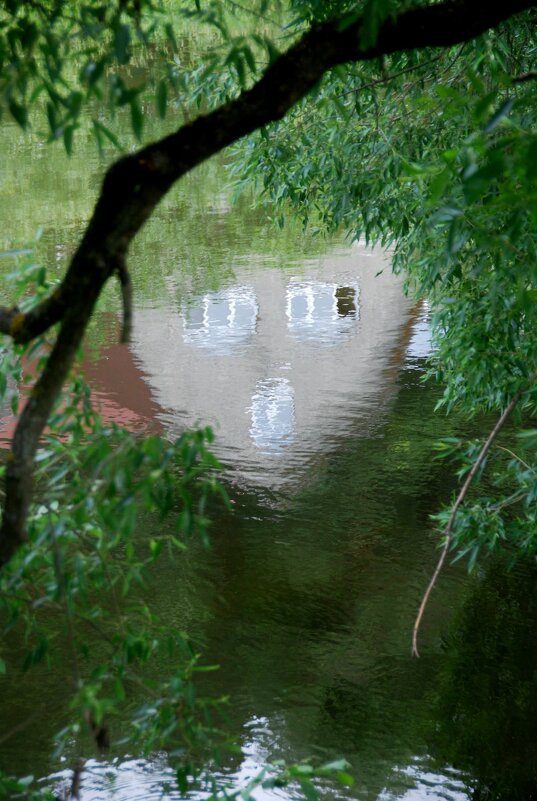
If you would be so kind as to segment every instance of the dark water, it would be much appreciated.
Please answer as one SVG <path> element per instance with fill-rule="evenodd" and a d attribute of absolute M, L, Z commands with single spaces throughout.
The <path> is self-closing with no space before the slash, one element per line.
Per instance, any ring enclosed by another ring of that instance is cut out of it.
<path fill-rule="evenodd" d="M 239 736 L 242 751 L 222 769 L 244 781 L 268 759 L 348 758 L 356 784 L 351 788 L 329 787 L 324 797 L 368 801 L 489 798 L 532 798 L 536 764 L 537 597 L 535 572 L 530 566 L 506 573 L 502 565 L 490 564 L 469 580 L 462 566 L 448 568 L 431 600 L 423 628 L 420 661 L 410 658 L 410 636 L 415 613 L 438 554 L 429 518 L 449 498 L 455 484 L 448 466 L 433 459 L 433 441 L 465 427 L 462 421 L 433 414 L 439 390 L 421 382 L 428 343 L 427 310 L 405 298 L 384 257 L 360 247 L 316 240 L 291 227 L 279 234 L 246 202 L 230 210 L 219 165 L 208 165 L 171 197 L 138 243 L 133 259 L 137 305 L 131 348 L 117 346 L 117 300 L 110 290 L 90 333 L 86 370 L 104 415 L 141 431 L 154 429 L 173 435 L 198 421 L 216 427 L 216 450 L 223 463 L 234 510 L 215 519 L 209 552 L 195 543 L 181 561 L 162 563 L 152 590 L 154 608 L 165 620 L 187 630 L 203 648 L 205 663 L 221 665 L 204 679 L 204 692 L 230 696 L 229 725 Z M 8 730 L 34 712 L 36 722 L 1 745 L 0 767 L 18 773 L 31 773 L 61 784 L 67 773 L 51 752 L 50 737 L 62 724 L 65 705 L 62 676 L 43 672 L 2 680 L 2 730 Z M 35 143 L 24 152 L 41 177 L 20 220 L 19 240 L 29 233 L 29 218 L 46 226 L 36 254 L 61 270 L 90 207 L 73 188 L 84 177 L 94 187 L 101 165 L 82 152 L 59 187 Z M 82 799 L 176 798 L 164 753 L 145 761 L 113 751 L 107 763 L 93 758 L 89 744 Z M 64 228 L 56 220 L 60 197 L 73 203 Z M 295 798 L 293 789 L 272 794 L 258 791 L 257 799 Z"/>

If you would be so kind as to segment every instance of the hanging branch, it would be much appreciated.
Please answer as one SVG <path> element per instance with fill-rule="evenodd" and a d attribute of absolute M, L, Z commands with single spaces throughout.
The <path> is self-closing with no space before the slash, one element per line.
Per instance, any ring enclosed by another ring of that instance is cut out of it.
<path fill-rule="evenodd" d="M 468 474 L 451 510 L 450 516 L 443 534 L 445 540 L 444 545 L 434 572 L 423 596 L 413 628 L 412 641 L 412 656 L 420 658 L 417 644 L 419 632 L 423 616 L 433 589 L 444 564 L 453 539 L 453 529 L 457 514 L 466 497 L 475 478 L 484 462 L 491 447 L 516 406 L 531 386 L 537 379 L 537 370 L 528 379 L 524 386 L 517 391 L 491 431 L 479 453 L 477 458 Z"/>
<path fill-rule="evenodd" d="M 117 268 L 117 272 L 120 284 L 122 301 L 122 328 L 120 340 L 121 344 L 129 344 L 132 329 L 132 313 L 133 301 L 132 282 L 127 267 L 126 262 L 122 261 Z"/>

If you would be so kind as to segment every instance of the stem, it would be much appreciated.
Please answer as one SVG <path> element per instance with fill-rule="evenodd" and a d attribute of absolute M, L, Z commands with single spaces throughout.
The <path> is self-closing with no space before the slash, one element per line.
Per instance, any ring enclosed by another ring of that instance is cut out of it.
<path fill-rule="evenodd" d="M 525 386 L 517 391 L 491 431 L 471 469 L 468 474 L 452 508 L 450 516 L 444 532 L 445 542 L 434 572 L 423 596 L 413 628 L 412 639 L 412 656 L 419 657 L 417 642 L 422 619 L 429 600 L 430 595 L 435 585 L 443 566 L 453 538 L 453 528 L 458 511 L 465 500 L 469 490 L 491 447 L 519 401 L 537 379 L 537 370 L 528 379 Z"/>

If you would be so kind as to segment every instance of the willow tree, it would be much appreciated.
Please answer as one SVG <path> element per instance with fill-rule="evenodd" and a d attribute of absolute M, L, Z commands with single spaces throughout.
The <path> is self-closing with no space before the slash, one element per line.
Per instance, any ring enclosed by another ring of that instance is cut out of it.
<path fill-rule="evenodd" d="M 317 226 L 345 228 L 351 235 L 394 247 L 394 265 L 432 305 L 437 348 L 431 370 L 445 383 L 445 407 L 462 406 L 470 412 L 495 412 L 498 418 L 485 442 L 447 443 L 444 449 L 458 451 L 466 480 L 452 507 L 438 514 L 445 531 L 444 555 L 452 546 L 475 557 L 503 541 L 527 551 L 536 549 L 534 434 L 527 431 L 519 442 L 496 448 L 496 438 L 515 407 L 533 411 L 537 339 L 533 310 L 536 298 L 537 140 L 535 129 L 535 3 L 458 0 L 436 2 L 313 0 L 261 1 L 245 8 L 231 0 L 155 3 L 148 0 L 119 0 L 115 3 L 5 0 L 0 7 L 0 108 L 26 130 L 44 115 L 51 138 L 71 153 L 79 126 L 91 125 L 98 146 L 109 141 L 121 148 L 116 131 L 103 123 L 100 109 L 128 108 L 139 148 L 123 154 L 107 169 L 97 201 L 63 279 L 52 287 L 42 275 L 37 296 L 0 308 L 0 331 L 5 335 L 4 368 L 16 374 L 20 350 L 48 337 L 49 347 L 29 399 L 19 419 L 6 462 L 0 550 L 6 611 L 12 620 L 21 616 L 34 634 L 39 627 L 32 604 L 65 611 L 65 630 L 74 654 L 85 647 L 78 626 L 116 627 L 107 669 L 76 674 L 73 691 L 74 720 L 84 719 L 99 745 L 107 745 L 106 713 L 124 698 L 133 664 L 149 659 L 167 636 L 155 637 L 148 610 L 120 611 L 112 625 L 90 589 L 128 588 L 158 556 L 164 543 L 153 539 L 146 559 L 132 545 L 138 505 L 177 517 L 179 535 L 204 527 L 206 497 L 218 487 L 211 472 L 215 464 L 205 447 L 208 433 L 186 435 L 174 444 L 107 431 L 90 408 L 86 390 L 71 368 L 102 290 L 110 278 L 118 280 L 123 300 L 123 340 L 129 340 L 132 290 L 127 256 L 133 239 L 171 187 L 198 164 L 233 144 L 241 181 L 256 182 L 268 201 L 283 208 L 290 203 Z M 189 739 L 199 710 L 193 699 L 188 717 L 175 715 L 184 691 L 170 680 L 165 684 L 157 715 L 136 728 L 148 747 L 166 746 L 170 739 Z M 180 32 L 193 25 L 214 31 L 221 45 L 193 64 L 181 59 Z M 504 456 L 495 492 L 467 503 L 466 493 L 490 457 Z M 143 143 L 145 116 L 154 112 L 176 126 L 159 141 Z M 71 395 L 53 420 L 67 438 L 50 440 L 45 451 L 37 449 L 66 384 Z M 38 634 L 27 663 L 39 661 L 47 653 L 47 635 Z M 144 78 L 130 76 L 129 64 L 146 57 Z M 247 14 L 252 26 L 245 32 L 235 23 L 234 14 Z M 32 503 L 36 463 L 39 482 L 38 503 Z M 136 613 L 142 632 L 134 636 L 129 622 Z M 189 676 L 196 666 L 193 658 L 184 669 Z"/>

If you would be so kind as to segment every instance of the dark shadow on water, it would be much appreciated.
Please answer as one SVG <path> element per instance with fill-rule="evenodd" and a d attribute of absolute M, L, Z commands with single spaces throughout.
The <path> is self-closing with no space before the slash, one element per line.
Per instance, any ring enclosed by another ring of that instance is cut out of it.
<path fill-rule="evenodd" d="M 446 654 L 441 671 L 439 691 L 435 706 L 436 731 L 431 742 L 436 758 L 450 762 L 472 775 L 473 801 L 531 801 L 537 798 L 537 566 L 528 560 L 510 571 L 505 560 L 498 559 L 487 567 L 474 585 L 446 640 Z"/>

